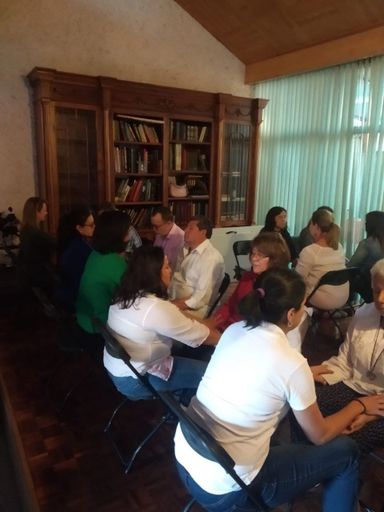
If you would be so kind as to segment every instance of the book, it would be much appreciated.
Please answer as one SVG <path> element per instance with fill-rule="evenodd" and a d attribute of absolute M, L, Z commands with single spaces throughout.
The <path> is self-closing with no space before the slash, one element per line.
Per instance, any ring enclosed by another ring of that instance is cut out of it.
<path fill-rule="evenodd" d="M 206 134 L 207 130 L 207 126 L 203 126 L 201 129 L 198 140 L 200 142 L 204 142 L 204 141 Z"/>

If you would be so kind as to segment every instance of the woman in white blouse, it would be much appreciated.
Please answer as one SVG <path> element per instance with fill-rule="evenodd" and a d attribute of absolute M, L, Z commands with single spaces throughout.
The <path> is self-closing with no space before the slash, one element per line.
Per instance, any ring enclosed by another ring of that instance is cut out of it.
<path fill-rule="evenodd" d="M 339 242 L 340 234 L 340 228 L 334 221 L 332 213 L 324 209 L 319 209 L 313 213 L 309 227 L 314 243 L 304 248 L 300 253 L 297 265 L 296 270 L 303 278 L 306 284 L 307 290 L 307 294 L 309 295 L 322 276 L 329 271 L 345 269 L 345 257 L 343 249 Z M 323 309 L 332 309 L 340 307 L 346 303 L 349 293 L 349 283 L 337 287 L 327 286 L 323 286 L 315 293 L 311 299 L 311 305 Z"/>
<path fill-rule="evenodd" d="M 134 251 L 110 309 L 107 323 L 109 328 L 127 350 L 136 369 L 143 374 L 148 374 L 149 381 L 156 389 L 176 391 L 185 395 L 187 401 L 194 393 L 204 373 L 207 362 L 171 356 L 172 339 L 193 347 L 197 347 L 204 343 L 209 345 L 216 344 L 220 336 L 218 331 L 210 329 L 205 323 L 186 316 L 173 304 L 168 300 L 167 291 L 172 271 L 161 247 L 143 246 Z M 104 365 L 116 387 L 122 394 L 133 399 L 148 398 L 149 393 L 121 359 L 115 357 L 104 348 Z"/>

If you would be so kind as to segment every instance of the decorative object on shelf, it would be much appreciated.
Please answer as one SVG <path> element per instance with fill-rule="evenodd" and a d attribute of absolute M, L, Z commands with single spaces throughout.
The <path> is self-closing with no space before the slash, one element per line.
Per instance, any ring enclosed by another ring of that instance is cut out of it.
<path fill-rule="evenodd" d="M 208 189 L 206 184 L 202 180 L 198 179 L 196 181 L 195 179 L 192 185 L 188 186 L 188 189 L 189 195 L 194 196 L 208 196 Z"/>
<path fill-rule="evenodd" d="M 169 195 L 172 197 L 176 198 L 180 198 L 187 197 L 188 193 L 188 191 L 186 183 L 182 184 L 183 185 L 178 185 L 174 183 L 170 183 L 169 186 Z"/>

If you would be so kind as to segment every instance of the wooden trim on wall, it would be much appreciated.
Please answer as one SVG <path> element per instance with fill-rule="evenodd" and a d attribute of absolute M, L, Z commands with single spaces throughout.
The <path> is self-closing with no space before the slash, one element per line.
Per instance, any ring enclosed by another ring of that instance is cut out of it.
<path fill-rule="evenodd" d="M 384 54 L 384 26 L 376 28 L 319 45 L 286 54 L 273 58 L 247 65 L 245 75 L 245 84 L 250 84 L 278 77 L 311 71 L 378 55 Z"/>

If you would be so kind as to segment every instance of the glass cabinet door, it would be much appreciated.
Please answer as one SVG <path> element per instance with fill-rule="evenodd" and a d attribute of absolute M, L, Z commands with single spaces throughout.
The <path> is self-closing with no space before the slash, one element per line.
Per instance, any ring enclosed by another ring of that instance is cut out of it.
<path fill-rule="evenodd" d="M 251 126 L 249 124 L 231 123 L 225 123 L 224 132 L 223 163 L 221 173 L 220 221 L 225 225 L 235 225 L 246 221 L 247 219 L 249 176 Z"/>
<path fill-rule="evenodd" d="M 99 184 L 97 164 L 98 159 L 97 148 L 96 111 L 75 108 L 55 107 L 55 126 L 57 158 L 59 215 L 63 214 L 73 208 L 83 205 L 96 206 L 99 202 Z"/>

